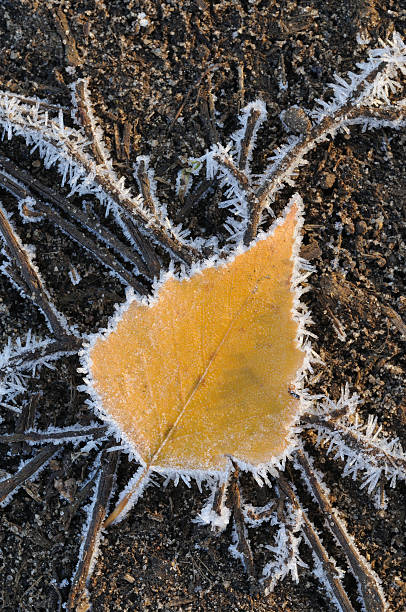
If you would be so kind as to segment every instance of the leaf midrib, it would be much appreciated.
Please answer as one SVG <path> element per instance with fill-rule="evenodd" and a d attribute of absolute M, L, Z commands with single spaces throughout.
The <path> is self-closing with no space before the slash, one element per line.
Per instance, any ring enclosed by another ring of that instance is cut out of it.
<path fill-rule="evenodd" d="M 258 279 L 254 288 L 249 291 L 247 296 L 232 318 L 226 330 L 209 362 L 201 376 L 199 377 L 180 411 L 180 412 L 172 426 L 168 431 L 159 447 L 146 466 L 148 469 L 155 463 L 157 459 L 177 428 L 178 424 L 182 419 L 187 409 L 204 380 L 221 349 L 224 345 L 231 331 L 234 324 L 238 319 L 241 313 L 246 306 L 250 298 L 255 294 L 258 289 L 259 283 L 270 276 L 265 276 Z"/>

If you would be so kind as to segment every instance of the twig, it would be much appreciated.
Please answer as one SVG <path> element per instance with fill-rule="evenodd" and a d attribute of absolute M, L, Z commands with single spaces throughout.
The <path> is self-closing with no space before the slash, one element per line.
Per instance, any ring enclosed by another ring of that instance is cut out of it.
<path fill-rule="evenodd" d="M 18 99 L 21 103 L 47 110 L 50 110 L 54 112 L 59 112 L 60 110 L 68 112 L 68 108 L 63 106 L 50 104 L 50 103 L 38 98 L 34 97 L 28 97 L 24 95 L 13 92 L 12 97 Z M 57 91 L 61 91 L 58 88 Z M 51 91 L 52 87 L 49 88 Z M 42 87 L 46 87 L 45 85 Z"/>
<path fill-rule="evenodd" d="M 338 130 L 371 119 L 378 119 L 389 124 L 401 121 L 404 115 L 400 109 L 397 113 L 393 108 L 371 108 L 359 107 L 355 108 L 347 103 L 340 111 L 333 116 L 327 116 L 297 143 L 272 171 L 266 175 L 264 182 L 255 192 L 255 197 L 251 198 L 251 204 L 250 217 L 243 241 L 247 246 L 256 235 L 261 219 L 262 212 L 274 194 L 300 164 L 304 156 L 329 136 L 334 136 Z"/>
<path fill-rule="evenodd" d="M 65 53 L 67 62 L 70 66 L 74 67 L 80 65 L 82 61 L 78 54 L 75 40 L 71 33 L 70 28 L 66 16 L 63 11 L 61 7 L 59 7 L 54 15 L 56 25 L 65 48 Z"/>
<path fill-rule="evenodd" d="M 301 420 L 305 423 L 317 427 L 319 426 L 325 428 L 333 433 L 339 433 L 348 445 L 349 447 L 359 451 L 365 451 L 368 455 L 372 456 L 377 463 L 381 463 L 384 470 L 386 466 L 385 460 L 393 466 L 406 473 L 406 459 L 389 454 L 382 446 L 374 443 L 374 439 L 368 440 L 360 431 L 352 430 L 340 422 L 332 421 L 329 417 L 325 417 L 317 415 L 302 415 Z"/>
<path fill-rule="evenodd" d="M 207 100 L 208 114 L 210 133 L 210 138 L 212 143 L 217 143 L 219 140 L 216 124 L 216 114 L 213 93 L 212 89 L 213 89 L 212 83 L 211 72 L 207 72 Z"/>
<path fill-rule="evenodd" d="M 341 546 L 348 560 L 351 570 L 358 582 L 364 606 L 367 612 L 384 612 L 386 609 L 386 604 L 381 590 L 374 573 L 365 560 L 358 551 L 346 530 L 342 522 L 338 519 L 330 502 L 322 487 L 321 483 L 312 469 L 306 455 L 302 450 L 298 450 L 295 455 L 297 459 L 307 485 L 317 501 L 324 514 L 327 525 Z"/>
<path fill-rule="evenodd" d="M 9 441 L 12 443 L 12 451 L 15 455 L 21 453 L 24 448 L 24 444 L 21 444 L 26 441 L 24 439 L 18 440 L 18 436 L 24 435 L 23 432 L 32 428 L 34 424 L 37 405 L 38 407 L 40 393 L 36 393 L 28 399 L 23 406 L 21 414 L 16 424 L 15 435 L 17 439 Z M 3 437 L 4 436 L 0 436 L 0 443 Z"/>
<path fill-rule="evenodd" d="M 232 508 L 237 538 L 237 546 L 241 555 L 242 555 L 245 568 L 251 581 L 254 582 L 256 578 L 253 556 L 246 531 L 244 516 L 241 506 L 241 495 L 239 485 L 239 468 L 232 462 L 234 470 L 231 476 L 228 489 L 228 493 Z"/>
<path fill-rule="evenodd" d="M 0 232 L 2 235 L 12 262 L 16 266 L 18 275 L 23 283 L 21 288 L 33 302 L 43 313 L 49 324 L 50 328 L 57 338 L 65 338 L 70 335 L 63 318 L 54 306 L 48 293 L 44 287 L 41 279 L 25 249 L 10 223 L 4 209 L 0 205 Z"/>
<path fill-rule="evenodd" d="M 138 165 L 137 172 L 137 178 L 139 183 L 140 189 L 142 195 L 144 200 L 144 204 L 155 217 L 157 212 L 153 196 L 152 197 L 151 186 L 148 174 L 146 168 L 145 160 L 141 159 Z"/>
<path fill-rule="evenodd" d="M 83 79 L 79 79 L 75 84 L 74 94 L 76 100 L 78 117 L 83 128 L 87 136 L 91 142 L 91 149 L 98 164 L 106 166 L 108 165 L 108 160 L 102 145 L 101 144 L 101 136 L 97 133 L 98 127 L 95 120 L 88 95 L 87 80 Z"/>
<path fill-rule="evenodd" d="M 161 269 L 161 264 L 157 255 L 150 242 L 149 238 L 142 233 L 135 223 L 131 215 L 125 215 L 122 221 L 125 222 L 125 229 L 130 236 L 144 261 L 147 271 L 148 278 L 158 277 Z"/>
<path fill-rule="evenodd" d="M 213 504 L 212 508 L 215 513 L 221 516 L 222 511 L 227 495 L 228 482 L 223 482 L 217 489 L 214 496 Z"/>
<path fill-rule="evenodd" d="M 248 160 L 248 156 L 250 151 L 250 146 L 252 139 L 257 123 L 261 116 L 261 112 L 259 109 L 253 108 L 250 113 L 247 121 L 243 137 L 241 141 L 241 147 L 240 154 L 238 162 L 238 166 L 239 170 L 244 171 Z"/>
<path fill-rule="evenodd" d="M 204 78 L 212 71 L 214 71 L 219 65 L 213 64 L 208 67 L 200 76 L 189 88 L 182 102 L 168 128 L 167 133 L 169 134 L 172 130 L 173 126 L 181 114 L 191 95 L 194 90 L 199 87 Z"/>
<path fill-rule="evenodd" d="M 130 147 L 131 139 L 133 128 L 129 121 L 125 121 L 123 128 L 123 140 L 121 150 L 123 159 L 129 161 L 130 157 Z"/>
<path fill-rule="evenodd" d="M 246 174 L 236 166 L 230 157 L 225 155 L 220 155 L 214 154 L 213 158 L 216 162 L 232 175 L 237 182 L 241 190 L 245 192 L 248 197 L 254 195 L 250 193 L 249 184 L 249 180 Z"/>
<path fill-rule="evenodd" d="M 7 362 L 5 367 L 8 369 L 14 369 L 17 371 L 32 370 L 46 360 L 46 362 L 58 359 L 63 356 L 76 354 L 83 344 L 83 340 L 74 336 L 67 336 L 67 337 L 56 340 L 42 346 L 32 348 L 22 349 L 17 353 L 11 356 Z M 0 367 L 0 372 L 3 370 Z"/>
<path fill-rule="evenodd" d="M 70 429 L 48 432 L 27 431 L 20 433 L 0 435 L 0 444 L 10 444 L 22 442 L 28 442 L 31 444 L 41 444 L 52 441 L 53 444 L 64 444 L 62 443 L 88 438 L 97 439 L 103 437 L 106 433 L 109 427 L 105 426 L 95 426 L 91 427 L 83 427 L 80 429 Z"/>
<path fill-rule="evenodd" d="M 96 485 L 97 489 L 84 541 L 80 550 L 80 556 L 78 566 L 72 581 L 72 585 L 67 604 L 67 609 L 75 611 L 80 610 L 86 610 L 90 607 L 89 596 L 86 586 L 93 568 L 94 561 L 98 551 L 100 535 L 106 515 L 108 504 L 114 484 L 116 471 L 120 452 L 115 451 L 110 453 L 105 453 L 104 462 Z"/>
<path fill-rule="evenodd" d="M 325 549 L 314 527 L 300 503 L 295 493 L 284 477 L 280 474 L 278 477 L 278 484 L 281 490 L 288 498 L 293 506 L 301 510 L 303 522 L 302 529 L 311 548 L 321 564 L 325 576 L 334 596 L 341 608 L 342 612 L 354 612 L 354 609 L 343 587 L 336 568 L 329 558 Z"/>
<path fill-rule="evenodd" d="M 94 488 L 95 481 L 98 475 L 97 470 L 94 473 L 86 483 L 81 489 L 75 492 L 74 499 L 70 505 L 63 508 L 63 525 L 65 530 L 67 530 L 74 516 L 78 510 L 80 506 L 84 500 L 89 498 Z"/>
<path fill-rule="evenodd" d="M 239 99 L 239 112 L 243 106 L 244 108 L 245 102 L 245 94 L 244 73 L 244 66 L 242 62 L 240 60 L 237 67 L 238 77 Z"/>
<path fill-rule="evenodd" d="M 390 319 L 392 323 L 398 330 L 402 335 L 405 340 L 406 338 L 406 325 L 401 317 L 394 309 L 389 306 L 382 304 L 382 307 L 385 313 Z"/>
<path fill-rule="evenodd" d="M 94 234 L 108 246 L 112 248 L 125 259 L 136 267 L 143 276 L 148 277 L 148 271 L 145 266 L 142 259 L 128 246 L 121 241 L 109 230 L 101 225 L 100 219 L 76 207 L 67 199 L 62 197 L 53 189 L 44 184 L 31 174 L 18 166 L 0 152 L 0 168 L 4 168 L 5 171 L 19 182 L 10 183 L 10 178 L 5 175 L 0 175 L 3 186 L 18 198 L 23 198 L 30 195 L 29 190 L 35 195 L 40 197 L 41 199 L 56 205 L 64 212 L 77 222 L 85 227 Z M 19 183 L 23 183 L 22 187 Z"/>
<path fill-rule="evenodd" d="M 248 518 L 253 521 L 257 522 L 261 522 L 269 518 L 275 511 L 273 504 L 272 506 L 261 509 L 260 510 L 255 512 L 252 508 L 245 508 L 245 513 L 247 517 Z"/>
<path fill-rule="evenodd" d="M 21 486 L 47 463 L 58 449 L 55 445 L 51 444 L 39 452 L 34 458 L 29 461 L 14 475 L 0 482 L 0 503 L 4 501 L 8 496 Z"/>
<path fill-rule="evenodd" d="M 178 223 L 182 222 L 191 209 L 206 195 L 211 188 L 215 189 L 218 183 L 214 178 L 213 180 L 203 179 L 198 185 L 195 191 L 189 193 L 186 197 L 185 203 L 182 207 L 177 213 L 175 218 L 175 222 Z"/>

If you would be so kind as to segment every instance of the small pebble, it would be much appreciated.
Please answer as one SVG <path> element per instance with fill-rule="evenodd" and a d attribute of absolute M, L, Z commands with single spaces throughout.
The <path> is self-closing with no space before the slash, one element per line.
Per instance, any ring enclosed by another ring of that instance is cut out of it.
<path fill-rule="evenodd" d="M 311 129 L 312 125 L 310 120 L 304 110 L 298 107 L 294 106 L 281 113 L 281 119 L 283 124 L 287 131 L 292 132 L 296 134 L 305 134 Z"/>
<path fill-rule="evenodd" d="M 330 189 L 334 184 L 336 179 L 336 175 L 330 172 L 326 172 L 321 174 L 319 183 L 321 188 L 324 190 Z"/>
<path fill-rule="evenodd" d="M 362 221 L 357 222 L 356 226 L 356 230 L 357 234 L 362 235 L 363 235 L 367 232 L 368 228 L 367 225 L 365 221 L 361 220 Z"/>

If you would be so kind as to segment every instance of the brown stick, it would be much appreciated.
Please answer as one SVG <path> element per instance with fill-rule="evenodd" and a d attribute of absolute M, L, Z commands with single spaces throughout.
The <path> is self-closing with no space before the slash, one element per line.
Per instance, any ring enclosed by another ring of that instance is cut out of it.
<path fill-rule="evenodd" d="M 146 266 L 148 278 L 158 277 L 161 269 L 161 263 L 153 247 L 152 246 L 148 236 L 144 236 L 135 223 L 133 218 L 129 215 L 124 218 L 126 228 L 140 253 Z"/>
<path fill-rule="evenodd" d="M 62 197 L 51 188 L 44 184 L 35 177 L 25 170 L 19 167 L 0 152 L 0 168 L 4 168 L 5 171 L 18 181 L 11 183 L 9 177 L 0 174 L 0 179 L 4 187 L 12 193 L 17 198 L 21 199 L 31 195 L 30 190 L 35 195 L 48 202 L 55 204 L 64 212 L 80 224 L 86 227 L 89 231 L 93 233 L 108 246 L 112 248 L 125 259 L 137 267 L 141 274 L 148 277 L 148 271 L 145 266 L 142 259 L 129 247 L 121 241 L 109 230 L 101 225 L 100 219 L 75 207 L 68 199 Z M 23 183 L 24 187 L 23 189 L 19 183 Z"/>
<path fill-rule="evenodd" d="M 251 581 L 256 581 L 254 562 L 251 547 L 245 532 L 246 530 L 244 517 L 241 506 L 241 495 L 238 481 L 239 477 L 239 469 L 232 461 L 234 468 L 233 474 L 231 475 L 230 482 L 228 489 L 229 498 L 231 503 L 238 543 L 239 552 L 242 554 L 245 568 Z"/>
<path fill-rule="evenodd" d="M 0 443 L 5 444 L 11 444 L 21 442 L 28 442 L 36 444 L 41 444 L 50 440 L 54 444 L 58 443 L 62 444 L 73 439 L 90 438 L 96 439 L 104 436 L 108 430 L 108 426 L 95 426 L 93 427 L 84 427 L 80 430 L 70 430 L 54 432 L 43 432 L 27 431 L 20 433 L 0 435 Z"/>
<path fill-rule="evenodd" d="M 79 561 L 77 569 L 72 581 L 72 585 L 67 604 L 67 609 L 74 611 L 81 610 L 86 610 L 90 608 L 89 595 L 86 587 L 91 574 L 93 561 L 98 551 L 100 534 L 102 530 L 107 511 L 108 504 L 112 490 L 114 485 L 115 477 L 120 451 L 115 451 L 105 454 L 104 461 L 97 484 L 96 496 L 91 513 L 91 519 L 86 533 L 85 540 L 81 548 Z"/>
<path fill-rule="evenodd" d="M 82 61 L 78 54 L 75 40 L 71 33 L 70 28 L 66 16 L 61 7 L 59 7 L 54 15 L 56 25 L 65 48 L 66 61 L 69 65 L 74 67 L 80 65 Z"/>
<path fill-rule="evenodd" d="M 50 328 L 56 337 L 60 339 L 65 338 L 70 335 L 63 321 L 63 319 L 53 304 L 49 295 L 45 288 L 37 271 L 33 266 L 29 257 L 19 238 L 12 227 L 5 211 L 0 205 L 0 232 L 2 235 L 12 262 L 17 267 L 18 276 L 22 279 L 23 283 L 22 289 L 38 308 L 42 311 L 48 322 Z"/>
<path fill-rule="evenodd" d="M 213 155 L 213 159 L 220 165 L 224 168 L 235 178 L 239 185 L 242 191 L 249 193 L 249 183 L 248 178 L 243 171 L 238 168 L 229 157 L 223 158 L 219 155 Z"/>
<path fill-rule="evenodd" d="M 19 487 L 24 484 L 24 482 L 34 475 L 46 462 L 48 462 L 55 453 L 57 449 L 56 445 L 51 444 L 39 452 L 34 458 L 29 461 L 15 474 L 0 483 L 0 503 L 4 501 L 8 496 Z"/>
<path fill-rule="evenodd" d="M 268 519 L 275 511 L 275 507 L 272 505 L 271 507 L 255 512 L 251 509 L 246 509 L 246 514 L 248 518 L 254 521 L 261 521 L 265 519 Z"/>
<path fill-rule="evenodd" d="M 324 547 L 313 525 L 309 519 L 306 513 L 303 509 L 295 493 L 283 476 L 279 475 L 278 480 L 278 484 L 281 490 L 291 502 L 293 506 L 301 510 L 303 522 L 302 528 L 310 546 L 322 565 L 324 572 L 335 598 L 339 604 L 343 612 L 355 612 L 353 607 L 345 591 L 339 578 L 337 570 L 334 565 L 330 560 Z"/>
<path fill-rule="evenodd" d="M 129 121 L 125 121 L 123 128 L 123 140 L 121 150 L 122 148 L 122 156 L 125 160 L 129 161 L 130 159 L 130 146 L 132 133 L 133 129 L 132 125 Z"/>
<path fill-rule="evenodd" d="M 145 205 L 152 214 L 156 216 L 157 212 L 154 200 L 152 194 L 151 190 L 151 186 L 148 174 L 146 168 L 145 162 L 143 159 L 138 163 L 137 176 L 138 180 L 142 196 L 143 196 L 144 202 Z"/>
<path fill-rule="evenodd" d="M 295 454 L 305 476 L 305 480 L 323 512 L 327 525 L 341 546 L 346 556 L 352 572 L 356 578 L 360 588 L 364 606 L 367 612 L 384 612 L 386 609 L 386 604 L 378 584 L 376 577 L 368 565 L 351 540 L 341 521 L 339 521 L 330 502 L 324 492 L 321 484 L 311 467 L 307 458 L 303 451 L 299 450 Z"/>
<path fill-rule="evenodd" d="M 220 516 L 225 502 L 228 484 L 228 482 L 223 482 L 218 486 L 214 496 L 213 505 L 213 511 Z"/>
<path fill-rule="evenodd" d="M 83 501 L 89 499 L 93 490 L 95 481 L 98 475 L 97 471 L 84 486 L 80 490 L 76 491 L 73 502 L 68 506 L 63 508 L 62 512 L 63 514 L 63 525 L 65 530 L 68 529 L 72 519 L 78 510 Z"/>
<path fill-rule="evenodd" d="M 18 437 L 24 433 L 27 430 L 31 429 L 34 425 L 36 411 L 39 401 L 40 393 L 34 393 L 24 405 L 23 403 L 21 414 L 16 424 L 15 430 L 17 439 L 10 441 L 12 445 L 12 453 L 20 455 L 27 447 L 24 440 L 18 440 Z M 0 436 L 0 442 L 1 440 L 2 436 Z"/>
<path fill-rule="evenodd" d="M 92 116 L 92 111 L 87 100 L 87 84 L 85 80 L 81 79 L 76 82 L 75 87 L 75 96 L 78 112 L 78 118 L 87 136 L 91 142 L 91 149 L 98 164 L 107 165 L 108 161 L 96 135 L 95 131 L 97 126 L 94 124 L 94 120 Z"/>
<path fill-rule="evenodd" d="M 23 104 L 47 110 L 50 110 L 57 113 L 61 110 L 67 113 L 67 107 L 62 106 L 58 105 L 54 105 L 37 98 L 32 98 L 19 94 L 9 91 L 11 92 L 5 92 L 9 95 L 18 100 Z M 61 91 L 58 88 L 57 91 Z M 3 81 L 1 84 L 3 85 Z"/>
<path fill-rule="evenodd" d="M 324 427 L 333 433 L 338 432 L 346 442 L 350 448 L 363 451 L 373 457 L 383 469 L 385 466 L 385 458 L 392 466 L 401 470 L 406 473 L 406 460 L 393 456 L 377 445 L 363 437 L 361 431 L 357 436 L 357 432 L 350 429 L 341 424 L 331 420 L 329 418 L 316 415 L 303 415 L 301 418 L 302 422 L 307 423 L 311 425 Z"/>
<path fill-rule="evenodd" d="M 204 179 L 198 185 L 196 190 L 189 193 L 186 197 L 185 203 L 180 210 L 176 213 L 175 222 L 178 223 L 184 221 L 185 217 L 189 212 L 207 193 L 211 187 L 215 189 L 217 185 L 217 181 Z"/>
<path fill-rule="evenodd" d="M 210 72 L 215 70 L 219 65 L 213 64 L 208 67 L 200 76 L 195 83 L 190 86 L 182 102 L 168 128 L 167 132 L 168 134 L 172 131 L 173 126 L 181 114 L 191 95 L 194 90 L 199 87 L 202 81 Z"/>
<path fill-rule="evenodd" d="M 254 131 L 258 121 L 262 113 L 257 109 L 252 109 L 248 118 L 244 135 L 241 141 L 241 147 L 240 156 L 238 162 L 238 167 L 242 172 L 245 168 L 247 163 L 250 146 Z"/>

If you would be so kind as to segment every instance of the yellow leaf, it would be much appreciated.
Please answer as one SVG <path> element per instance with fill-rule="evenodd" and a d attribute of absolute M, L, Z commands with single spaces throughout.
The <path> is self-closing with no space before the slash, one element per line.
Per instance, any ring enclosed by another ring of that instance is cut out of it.
<path fill-rule="evenodd" d="M 298 411 L 299 402 L 288 389 L 303 365 L 305 353 L 297 346 L 298 324 L 292 317 L 294 294 L 291 283 L 295 263 L 294 250 L 298 248 L 299 206 L 295 201 L 270 234 L 228 262 L 209 267 L 187 279 L 168 278 L 161 287 L 157 298 L 149 304 L 133 299 L 112 329 L 94 342 L 90 350 L 89 368 L 93 387 L 100 399 L 102 412 L 107 420 L 113 421 L 122 438 L 127 441 L 147 468 L 181 471 L 225 471 L 228 455 L 254 466 L 266 463 L 284 452 L 288 444 L 289 429 Z"/>

